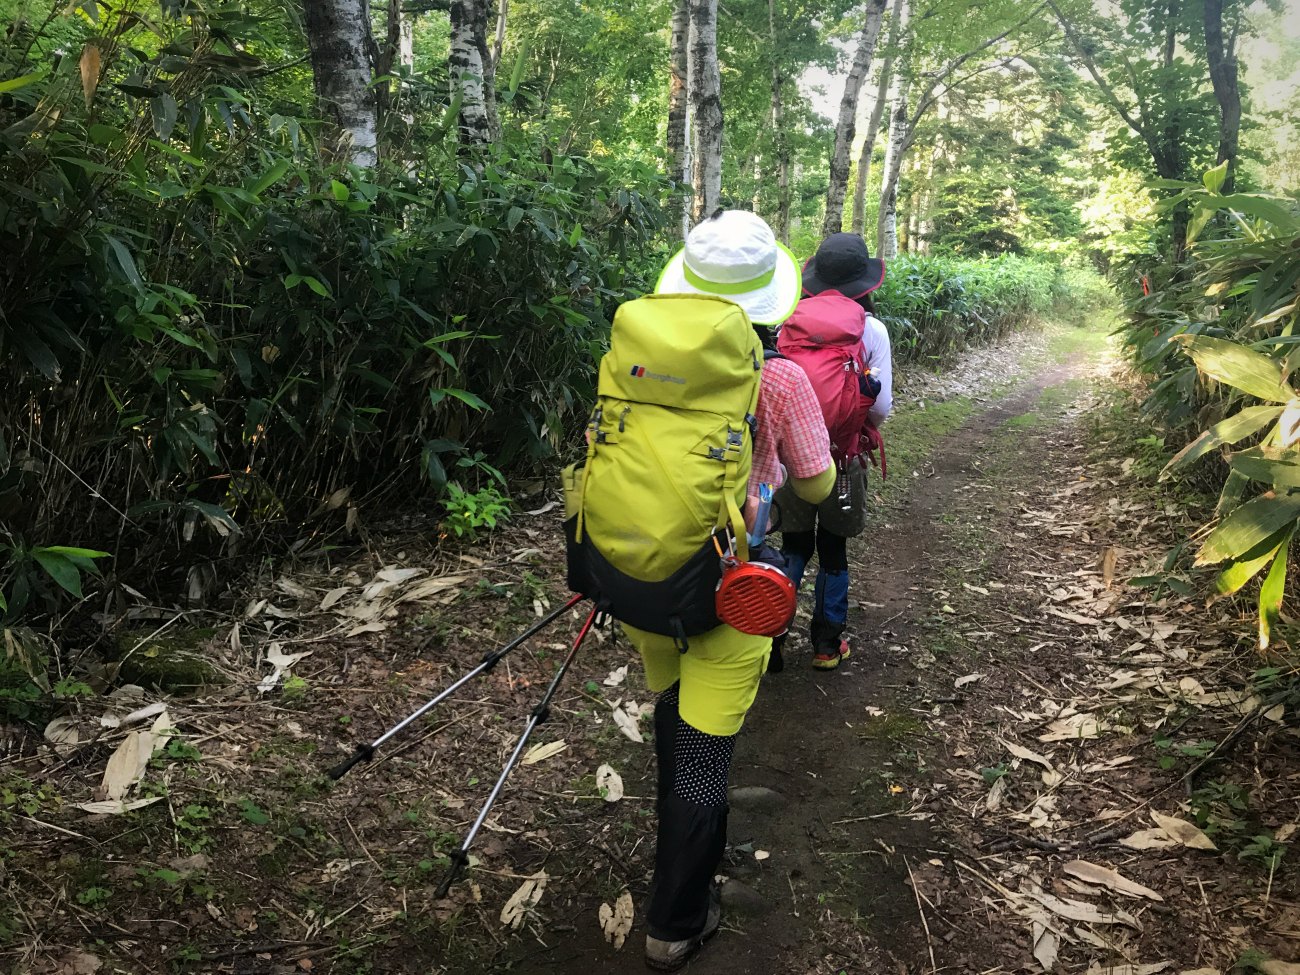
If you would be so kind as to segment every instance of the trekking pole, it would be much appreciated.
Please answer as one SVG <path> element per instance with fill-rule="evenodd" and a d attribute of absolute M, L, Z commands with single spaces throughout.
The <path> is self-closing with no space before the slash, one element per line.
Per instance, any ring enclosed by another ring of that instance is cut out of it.
<path fill-rule="evenodd" d="M 500 648 L 486 653 L 479 664 L 403 720 L 372 742 L 360 745 L 350 757 L 327 772 L 328 778 L 338 780 L 358 764 L 372 760 L 377 749 L 404 729 L 447 698 L 462 686 L 480 674 L 492 670 L 502 658 L 585 598 L 582 594 L 576 594 L 564 604 L 535 623 L 518 636 Z"/>
<path fill-rule="evenodd" d="M 551 700 L 594 622 L 599 610 L 593 607 L 561 665 L 540 701 L 532 711 L 522 734 L 470 830 L 459 848 L 451 854 L 451 864 L 434 896 L 438 898 L 444 898 L 460 873 L 468 864 L 468 851 L 486 820 L 491 808 L 497 799 L 507 778 L 520 758 L 533 730 L 549 718 Z"/>

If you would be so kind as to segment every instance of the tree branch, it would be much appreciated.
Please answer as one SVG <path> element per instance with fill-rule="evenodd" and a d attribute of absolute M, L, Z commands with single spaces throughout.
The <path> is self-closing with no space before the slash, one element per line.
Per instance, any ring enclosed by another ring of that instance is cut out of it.
<path fill-rule="evenodd" d="M 1077 34 L 1054 0 L 1046 0 L 1046 5 L 1052 9 L 1061 25 L 1066 36 L 1082 61 L 1086 69 L 1106 99 L 1129 127 L 1147 143 L 1148 147 L 1155 153 L 1155 144 L 1152 136 L 1141 121 L 1133 116 L 1132 112 L 1121 102 L 1113 88 L 1100 73 L 1092 59 L 1086 52 Z"/>

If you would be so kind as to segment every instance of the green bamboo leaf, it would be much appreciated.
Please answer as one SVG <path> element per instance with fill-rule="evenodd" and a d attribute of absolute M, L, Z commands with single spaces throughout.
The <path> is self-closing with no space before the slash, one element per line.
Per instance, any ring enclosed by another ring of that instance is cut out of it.
<path fill-rule="evenodd" d="M 1211 169 L 1206 171 L 1202 181 L 1205 188 L 1212 193 L 1217 193 L 1222 187 L 1226 179 L 1229 163 L 1228 159 Z"/>
<path fill-rule="evenodd" d="M 103 551 L 77 547 L 56 545 L 44 547 L 40 550 L 72 557 L 77 557 L 91 559 L 112 557 L 110 553 Z"/>
<path fill-rule="evenodd" d="M 1282 528 L 1300 517 L 1300 496 L 1290 495 L 1279 496 L 1270 494 L 1251 500 L 1236 508 L 1212 531 L 1203 544 L 1194 564 L 1199 566 L 1212 564 L 1241 556 Z"/>
<path fill-rule="evenodd" d="M 1208 377 L 1224 383 L 1263 400 L 1284 404 L 1295 395 L 1283 381 L 1281 363 L 1238 343 L 1204 336 L 1184 334 L 1175 338 L 1194 361 L 1198 369 Z"/>
<path fill-rule="evenodd" d="M 22 76 L 5 80 L 0 82 L 0 93 L 4 93 L 21 89 L 41 79 L 48 72 L 44 69 Z"/>
<path fill-rule="evenodd" d="M 1221 445 L 1234 444 L 1258 431 L 1281 415 L 1283 406 L 1256 406 L 1246 408 L 1208 428 L 1172 458 L 1161 473 L 1162 478 L 1180 468 L 1188 465 Z"/>
<path fill-rule="evenodd" d="M 30 551 L 32 556 L 50 577 L 55 582 L 62 588 L 79 599 L 83 597 L 80 572 L 76 565 L 65 555 L 40 548 L 35 548 Z"/>
<path fill-rule="evenodd" d="M 279 158 L 268 171 L 255 181 L 245 187 L 252 195 L 257 196 L 279 180 L 291 169 L 289 161 Z"/>
<path fill-rule="evenodd" d="M 143 279 L 128 248 L 121 240 L 112 235 L 104 235 L 106 240 L 119 267 L 129 282 L 139 291 L 143 291 Z"/>
<path fill-rule="evenodd" d="M 1286 580 L 1289 547 L 1294 531 L 1285 538 L 1261 587 L 1259 595 L 1259 649 L 1268 649 L 1272 626 L 1280 616 Z"/>
<path fill-rule="evenodd" d="M 1248 478 L 1283 489 L 1300 488 L 1300 465 L 1254 450 L 1236 453 L 1232 456 L 1231 465 L 1233 470 Z M 1295 458 L 1295 452 L 1291 450 L 1290 455 Z"/>
<path fill-rule="evenodd" d="M 1287 527 L 1275 533 L 1227 566 L 1215 577 L 1215 590 L 1221 595 L 1231 595 L 1237 592 L 1254 577 L 1272 560 L 1283 540 L 1292 533 L 1293 528 Z"/>

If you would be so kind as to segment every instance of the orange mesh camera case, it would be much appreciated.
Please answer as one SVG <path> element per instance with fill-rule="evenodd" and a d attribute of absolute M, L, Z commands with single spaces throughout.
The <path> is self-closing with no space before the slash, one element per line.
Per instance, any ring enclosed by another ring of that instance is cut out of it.
<path fill-rule="evenodd" d="M 730 563 L 725 567 L 716 591 L 715 603 L 718 619 L 744 633 L 774 637 L 786 632 L 794 615 L 796 603 L 796 592 L 793 582 L 777 567 L 761 562 Z"/>

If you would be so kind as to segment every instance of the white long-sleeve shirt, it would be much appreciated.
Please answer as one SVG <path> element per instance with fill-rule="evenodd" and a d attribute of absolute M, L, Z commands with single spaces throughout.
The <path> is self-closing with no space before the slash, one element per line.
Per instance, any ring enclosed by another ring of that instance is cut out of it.
<path fill-rule="evenodd" d="M 880 383 L 881 389 L 868 413 L 869 418 L 872 424 L 879 427 L 891 412 L 892 406 L 892 356 L 889 336 L 885 325 L 869 313 L 866 317 L 863 339 L 863 360 L 866 367 Z"/>

